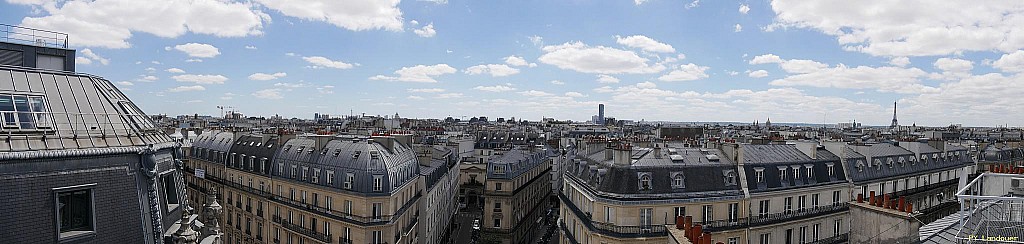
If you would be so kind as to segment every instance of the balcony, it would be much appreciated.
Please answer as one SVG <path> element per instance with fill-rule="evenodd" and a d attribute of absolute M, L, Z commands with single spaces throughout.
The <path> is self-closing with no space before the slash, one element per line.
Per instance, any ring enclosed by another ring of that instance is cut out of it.
<path fill-rule="evenodd" d="M 594 232 L 604 235 L 620 238 L 662 237 L 669 235 L 666 228 L 664 225 L 627 226 L 622 226 L 606 223 L 594 222 L 587 216 L 590 216 L 579 209 L 563 194 L 559 193 L 559 198 L 578 218 L 587 228 Z"/>
<path fill-rule="evenodd" d="M 326 243 L 331 243 L 332 239 L 331 235 L 316 232 L 315 230 L 309 229 L 301 226 L 295 225 L 287 221 L 283 221 L 280 216 L 273 216 L 273 221 L 276 223 L 281 224 L 282 227 L 296 233 L 301 234 L 310 238 Z"/>
<path fill-rule="evenodd" d="M 353 243 L 351 239 L 341 238 L 339 238 L 339 243 L 342 244 L 351 244 Z"/>
<path fill-rule="evenodd" d="M 849 207 L 847 203 L 843 202 L 841 203 L 837 203 L 833 205 L 821 206 L 805 210 L 792 211 L 787 213 L 776 213 L 759 216 L 750 217 L 749 225 L 752 226 L 768 225 L 781 223 L 794 220 L 810 217 L 816 217 L 831 214 L 848 211 Z"/>
<path fill-rule="evenodd" d="M 413 207 L 416 200 L 420 198 L 421 194 L 417 193 L 414 198 L 409 200 L 404 206 L 398 210 L 396 215 L 361 216 L 342 213 L 338 213 L 322 207 L 312 205 L 289 199 L 284 197 L 274 196 L 270 198 L 274 201 L 293 208 L 301 209 L 326 217 L 341 221 L 363 225 L 381 225 L 390 223 L 397 220 L 400 217 L 408 210 Z"/>
<path fill-rule="evenodd" d="M 848 233 L 842 233 L 842 234 L 835 236 L 811 242 L 808 244 L 834 244 L 847 243 L 848 241 Z"/>
<path fill-rule="evenodd" d="M 703 229 L 712 232 L 728 231 L 733 230 L 744 228 L 748 226 L 748 218 L 737 218 L 739 219 L 727 220 L 717 220 L 709 221 L 701 223 Z"/>

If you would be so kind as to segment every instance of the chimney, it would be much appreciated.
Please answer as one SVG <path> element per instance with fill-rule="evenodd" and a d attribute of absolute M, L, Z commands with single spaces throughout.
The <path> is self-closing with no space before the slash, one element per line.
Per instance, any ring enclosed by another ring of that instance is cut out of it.
<path fill-rule="evenodd" d="M 692 220 L 692 216 L 684 216 L 684 237 L 688 238 L 692 238 L 690 236 L 691 232 L 690 231 L 693 226 Z"/>
<path fill-rule="evenodd" d="M 876 204 L 876 200 L 875 193 L 876 192 L 872 191 L 870 193 L 869 199 L 869 203 L 870 205 L 874 205 Z"/>
<path fill-rule="evenodd" d="M 393 137 L 404 146 L 411 147 L 413 143 L 413 135 L 411 134 L 394 134 Z"/>
<path fill-rule="evenodd" d="M 905 212 L 906 208 L 905 196 L 900 196 L 898 200 L 898 210 L 901 211 Z"/>
<path fill-rule="evenodd" d="M 908 202 L 907 205 L 906 212 L 909 213 L 913 213 L 913 204 L 912 202 Z"/>
<path fill-rule="evenodd" d="M 615 165 L 622 166 L 629 166 L 631 163 L 631 150 L 632 146 L 629 144 L 619 144 L 613 151 L 613 157 L 612 159 Z"/>
<path fill-rule="evenodd" d="M 884 197 L 884 208 L 890 208 L 891 198 L 890 194 L 885 194 Z"/>
<path fill-rule="evenodd" d="M 703 235 L 703 229 L 701 224 L 695 224 L 693 228 L 691 230 L 691 236 L 694 238 L 692 239 L 697 239 L 702 233 Z"/>
<path fill-rule="evenodd" d="M 660 143 L 655 143 L 655 147 L 654 147 L 653 151 L 655 158 L 659 158 L 658 159 L 662 158 L 662 148 L 660 147 Z"/>
<path fill-rule="evenodd" d="M 611 145 L 607 145 L 609 146 L 606 146 L 605 151 L 604 149 L 605 160 L 612 160 L 613 158 L 613 148 Z"/>
<path fill-rule="evenodd" d="M 677 216 L 675 220 L 677 230 L 678 229 L 684 229 L 685 227 L 685 217 L 683 216 Z"/>
<path fill-rule="evenodd" d="M 394 153 L 395 147 L 395 138 L 390 136 L 374 136 L 372 137 L 373 141 L 380 143 L 383 147 L 385 147 L 390 153 Z"/>
<path fill-rule="evenodd" d="M 864 195 L 862 194 L 858 194 L 857 201 L 859 203 L 863 203 L 864 197 Z"/>

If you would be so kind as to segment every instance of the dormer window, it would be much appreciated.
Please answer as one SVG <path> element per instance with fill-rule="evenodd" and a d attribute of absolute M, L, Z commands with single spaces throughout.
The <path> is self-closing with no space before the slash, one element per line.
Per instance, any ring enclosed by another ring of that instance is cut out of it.
<path fill-rule="evenodd" d="M 642 190 L 651 190 L 651 178 L 650 173 L 638 173 L 640 174 L 639 181 L 639 189 Z"/>
<path fill-rule="evenodd" d="M 764 183 L 764 175 L 763 168 L 755 168 L 755 174 L 757 183 Z"/>
<path fill-rule="evenodd" d="M 856 167 L 858 171 L 859 172 L 863 172 L 865 167 L 864 161 L 858 160 L 856 162 Z"/>
<path fill-rule="evenodd" d="M 682 172 L 674 172 L 672 176 L 672 187 L 676 189 L 681 188 L 685 188 L 684 176 Z"/>
<path fill-rule="evenodd" d="M 894 164 L 894 160 L 892 158 L 888 158 L 890 159 L 887 159 L 887 165 L 890 167 L 888 168 L 893 168 Z"/>
<path fill-rule="evenodd" d="M 382 180 L 383 176 L 378 175 L 374 175 L 376 176 L 373 176 L 373 191 L 375 191 L 379 192 L 383 190 L 383 184 Z"/>
<path fill-rule="evenodd" d="M 725 170 L 724 174 L 725 176 L 725 182 L 726 186 L 731 186 L 736 184 L 736 175 L 735 171 L 731 170 Z"/>
<path fill-rule="evenodd" d="M 814 176 L 813 165 L 805 165 L 806 171 L 806 175 L 807 179 L 814 179 Z"/>
<path fill-rule="evenodd" d="M 928 159 L 927 155 L 923 154 L 921 154 L 920 157 L 920 161 L 924 163 L 927 163 L 927 159 Z"/>
<path fill-rule="evenodd" d="M 899 163 L 901 167 L 905 167 L 906 165 L 905 158 L 903 157 L 899 157 L 898 159 L 898 163 Z"/>
<path fill-rule="evenodd" d="M 786 181 L 787 171 L 788 169 L 785 167 L 781 167 L 779 171 L 780 171 L 780 180 L 784 182 Z"/>
<path fill-rule="evenodd" d="M 834 178 L 835 176 L 835 169 L 834 164 L 830 163 L 826 163 L 828 175 L 830 178 Z"/>
<path fill-rule="evenodd" d="M 910 162 L 911 165 L 916 165 L 916 157 L 911 156 L 906 159 Z"/>
<path fill-rule="evenodd" d="M 882 162 L 881 161 L 880 159 L 875 159 L 874 158 L 872 167 L 878 166 L 879 170 L 881 168 L 880 166 Z"/>
<path fill-rule="evenodd" d="M 346 173 L 345 176 L 343 187 L 345 189 L 352 189 L 354 178 L 354 174 L 352 173 Z"/>
<path fill-rule="evenodd" d="M 792 166 L 792 174 L 794 179 L 798 179 L 800 174 L 800 166 Z"/>

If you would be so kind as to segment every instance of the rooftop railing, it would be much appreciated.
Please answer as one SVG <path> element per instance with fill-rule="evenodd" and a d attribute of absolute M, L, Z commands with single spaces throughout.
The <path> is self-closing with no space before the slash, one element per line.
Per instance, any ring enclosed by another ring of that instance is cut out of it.
<path fill-rule="evenodd" d="M 956 237 L 958 243 L 1024 243 L 1024 174 L 1008 174 L 987 172 L 974 179 L 956 194 L 961 209 L 960 214 L 961 216 Z"/>
<path fill-rule="evenodd" d="M 45 47 L 61 48 L 68 49 L 68 34 L 57 32 L 38 29 L 14 25 L 0 24 L 0 40 L 11 43 L 15 43 L 38 46 Z"/>

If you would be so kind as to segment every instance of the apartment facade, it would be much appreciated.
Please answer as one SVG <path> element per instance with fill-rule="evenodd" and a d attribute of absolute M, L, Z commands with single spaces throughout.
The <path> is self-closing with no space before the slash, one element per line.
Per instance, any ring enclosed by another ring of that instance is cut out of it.
<path fill-rule="evenodd" d="M 482 238 L 499 241 L 499 243 L 527 243 L 533 240 L 542 233 L 538 225 L 545 213 L 551 191 L 551 161 L 558 153 L 542 145 L 535 146 L 525 146 L 492 154 L 487 161 L 486 179 L 484 183 L 484 192 L 482 196 L 484 201 L 481 225 Z"/>

